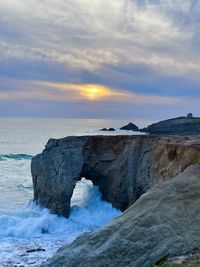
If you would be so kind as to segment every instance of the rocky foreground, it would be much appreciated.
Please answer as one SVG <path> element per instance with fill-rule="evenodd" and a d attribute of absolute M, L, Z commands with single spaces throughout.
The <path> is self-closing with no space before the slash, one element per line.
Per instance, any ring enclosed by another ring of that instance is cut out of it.
<path fill-rule="evenodd" d="M 181 174 L 170 180 L 155 186 L 144 194 L 121 216 L 113 221 L 104 228 L 90 233 L 84 234 L 68 245 L 60 249 L 54 257 L 41 266 L 45 267 L 80 267 L 102 267 L 106 266 L 113 267 L 126 267 L 130 266 L 137 267 L 151 267 L 163 258 L 177 255 L 181 255 L 200 247 L 200 164 L 189 167 Z"/>
<path fill-rule="evenodd" d="M 50 209 L 54 213 L 68 217 L 70 213 L 70 202 L 76 182 L 83 177 L 90 180 L 99 187 L 104 199 L 110 202 L 116 207 L 124 211 L 123 215 L 113 221 L 104 228 L 81 236 L 70 244 L 60 249 L 56 255 L 41 266 L 70 267 L 103 267 L 107 266 L 116 267 L 120 266 L 145 267 L 151 267 L 168 258 L 183 255 L 200 248 L 200 136 L 104 136 L 87 136 L 83 137 L 69 137 L 57 140 L 51 139 L 42 153 L 33 158 L 31 167 L 32 171 L 34 188 L 34 200 L 39 204 Z"/>

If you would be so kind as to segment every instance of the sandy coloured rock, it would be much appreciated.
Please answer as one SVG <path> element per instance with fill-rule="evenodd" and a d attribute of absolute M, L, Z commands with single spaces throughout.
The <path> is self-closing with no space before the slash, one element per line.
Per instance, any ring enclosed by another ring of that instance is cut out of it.
<path fill-rule="evenodd" d="M 121 216 L 115 219 L 104 228 L 93 232 L 84 234 L 77 238 L 74 242 L 59 249 L 55 256 L 47 261 L 42 267 L 48 267 L 52 266 L 57 267 L 103 267 L 107 266 L 112 267 L 150 267 L 163 258 L 178 255 L 182 255 L 200 246 L 200 164 L 189 166 L 182 174 L 174 178 L 154 186 L 142 196 Z"/>

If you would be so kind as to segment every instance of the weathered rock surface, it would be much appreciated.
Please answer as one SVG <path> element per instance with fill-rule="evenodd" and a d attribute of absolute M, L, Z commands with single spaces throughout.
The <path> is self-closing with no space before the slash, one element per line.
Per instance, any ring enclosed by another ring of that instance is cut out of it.
<path fill-rule="evenodd" d="M 42 267 L 48 267 L 52 266 L 57 267 L 103 267 L 107 266 L 112 267 L 151 267 L 159 260 L 166 256 L 182 255 L 200 246 L 200 164 L 188 167 L 181 175 L 153 187 L 142 196 L 121 216 L 115 219 L 104 228 L 90 233 L 84 234 L 71 243 L 58 250 L 55 256 L 47 261 Z"/>
<path fill-rule="evenodd" d="M 198 248 L 193 249 L 195 250 L 190 251 L 187 253 L 183 255 L 174 256 L 170 257 L 167 257 L 167 259 L 164 258 L 154 266 L 157 267 L 199 267 L 200 265 L 200 247 Z"/>
<path fill-rule="evenodd" d="M 168 134 L 175 134 L 184 135 L 188 134 L 191 135 L 196 134 L 200 134 L 200 118 L 198 117 L 186 116 L 188 117 L 180 117 L 172 119 L 162 121 L 151 125 L 146 128 L 140 130 L 140 131 L 145 132 L 152 134 L 159 134 L 157 135 L 163 134 L 167 135 Z"/>
<path fill-rule="evenodd" d="M 83 177 L 90 180 L 96 185 L 98 185 L 104 199 L 112 203 L 113 206 L 123 211 L 131 205 L 149 188 L 160 181 L 171 178 L 180 173 L 187 167 L 192 164 L 200 162 L 200 136 L 188 137 L 172 137 L 168 138 L 164 137 L 143 136 L 99 136 L 69 137 L 57 140 L 51 139 L 42 153 L 33 158 L 31 167 L 32 171 L 34 190 L 34 200 L 42 206 L 46 207 L 56 214 L 68 217 L 70 210 L 70 202 L 76 182 Z"/>
<path fill-rule="evenodd" d="M 126 125 L 120 128 L 120 130 L 137 131 L 139 130 L 138 126 L 137 126 L 131 122 Z"/>

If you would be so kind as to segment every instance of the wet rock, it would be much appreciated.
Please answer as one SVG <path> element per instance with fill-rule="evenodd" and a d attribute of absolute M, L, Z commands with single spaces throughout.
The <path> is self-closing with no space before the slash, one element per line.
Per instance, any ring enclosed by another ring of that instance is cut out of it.
<path fill-rule="evenodd" d="M 38 252 L 42 252 L 47 251 L 43 248 L 30 248 L 25 251 L 28 253 Z"/>

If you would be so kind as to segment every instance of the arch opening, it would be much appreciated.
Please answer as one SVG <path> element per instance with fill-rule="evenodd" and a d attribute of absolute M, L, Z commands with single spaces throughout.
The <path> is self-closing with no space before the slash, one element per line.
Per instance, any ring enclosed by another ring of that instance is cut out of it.
<path fill-rule="evenodd" d="M 85 179 L 85 177 L 82 177 L 76 184 L 74 188 L 73 193 L 71 199 L 71 203 L 70 205 L 72 209 L 75 206 L 84 206 L 84 205 L 86 201 L 87 195 L 88 197 L 88 192 L 94 187 L 93 182 L 90 180 Z"/>
<path fill-rule="evenodd" d="M 95 186 L 91 180 L 87 180 L 84 177 L 76 183 L 71 200 L 70 215 L 70 219 L 78 223 L 77 227 L 84 226 L 89 230 L 93 230 L 97 228 L 102 226 L 117 216 L 121 214 L 121 212 L 112 206 L 112 204 L 102 199 L 102 194 L 100 191 L 98 186 Z"/>

